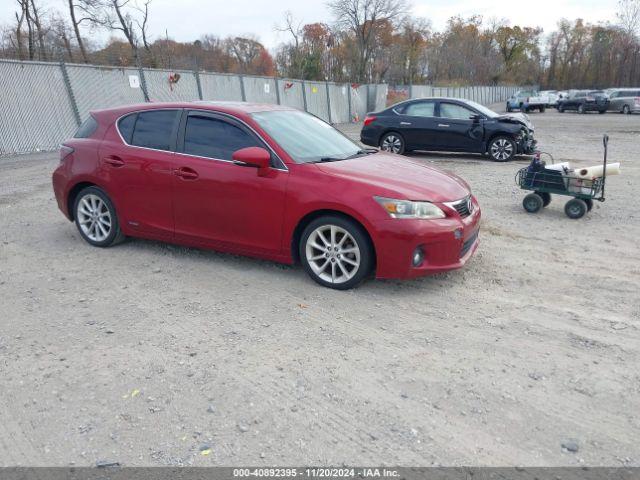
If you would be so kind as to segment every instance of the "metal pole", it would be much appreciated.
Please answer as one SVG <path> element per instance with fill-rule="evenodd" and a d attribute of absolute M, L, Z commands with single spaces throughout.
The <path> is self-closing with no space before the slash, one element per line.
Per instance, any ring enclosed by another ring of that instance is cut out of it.
<path fill-rule="evenodd" d="M 349 121 L 349 123 L 351 123 L 353 119 L 352 106 L 352 95 L 351 88 L 352 90 L 351 84 L 347 84 L 348 109 Z"/>
<path fill-rule="evenodd" d="M 200 76 L 198 70 L 195 70 L 194 73 L 196 81 L 197 88 L 199 99 L 200 100 L 202 101 L 203 100 L 203 96 L 201 83 Z"/>
<path fill-rule="evenodd" d="M 72 88 L 66 67 L 65 61 L 60 61 L 60 66 L 64 82 L 75 119 L 78 126 L 82 125 L 81 124 L 81 119 L 79 111 L 77 104 Z"/>
<path fill-rule="evenodd" d="M 328 120 L 331 125 L 332 122 L 331 107 L 330 94 L 329 83 L 325 80 L 326 94 L 327 102 Z"/>
<path fill-rule="evenodd" d="M 279 81 L 277 76 L 275 77 L 274 78 L 275 88 L 276 92 L 276 96 L 277 104 L 280 105 L 281 103 L 280 93 L 279 88 Z"/>
<path fill-rule="evenodd" d="M 245 90 L 244 79 L 243 75 L 239 75 L 240 84 L 241 92 L 241 98 L 243 102 L 246 102 L 246 94 Z"/>
<path fill-rule="evenodd" d="M 308 111 L 307 104 L 306 88 L 304 80 L 302 80 L 301 83 L 302 88 L 303 100 L 304 111 Z"/>

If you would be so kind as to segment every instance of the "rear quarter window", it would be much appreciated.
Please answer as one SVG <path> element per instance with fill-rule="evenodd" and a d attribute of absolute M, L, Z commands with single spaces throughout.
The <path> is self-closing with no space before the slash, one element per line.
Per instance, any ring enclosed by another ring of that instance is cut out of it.
<path fill-rule="evenodd" d="M 133 113 L 122 118 L 118 121 L 117 127 L 123 139 L 127 144 L 131 144 L 132 137 L 137 114 Z"/>
<path fill-rule="evenodd" d="M 98 126 L 97 121 L 90 115 L 80 126 L 74 135 L 74 138 L 89 138 L 96 130 Z"/>

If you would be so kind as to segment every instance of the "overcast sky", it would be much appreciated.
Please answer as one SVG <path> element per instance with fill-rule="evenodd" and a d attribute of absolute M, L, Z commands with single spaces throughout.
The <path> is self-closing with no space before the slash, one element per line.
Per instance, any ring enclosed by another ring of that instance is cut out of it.
<path fill-rule="evenodd" d="M 181 41 L 193 41 L 208 32 L 220 36 L 253 34 L 271 50 L 287 38 L 286 34 L 275 31 L 275 26 L 283 23 L 284 12 L 290 10 L 296 19 L 305 23 L 320 21 L 331 23 L 331 16 L 324 0 L 151 0 L 150 31 L 153 37 L 165 36 L 165 29 L 171 38 Z M 480 13 L 485 19 L 507 19 L 513 24 L 542 27 L 547 32 L 552 31 L 560 18 L 582 18 L 591 23 L 614 21 L 617 0 L 538 0 L 534 1 L 484 0 L 413 0 L 411 14 L 429 19 L 436 30 L 444 29 L 448 18 L 455 15 L 469 16 Z M 6 24 L 12 21 L 16 5 L 16 0 L 0 0 L 0 24 Z M 65 12 L 66 0 L 46 0 L 47 9 L 57 9 Z"/>

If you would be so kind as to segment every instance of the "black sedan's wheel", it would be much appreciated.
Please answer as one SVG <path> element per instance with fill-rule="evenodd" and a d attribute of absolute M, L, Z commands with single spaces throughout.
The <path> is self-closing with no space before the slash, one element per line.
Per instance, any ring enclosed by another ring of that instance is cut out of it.
<path fill-rule="evenodd" d="M 535 193 L 530 193 L 525 196 L 523 200 L 523 206 L 526 211 L 530 213 L 536 213 L 543 208 L 544 204 L 544 200 L 539 194 Z"/>
<path fill-rule="evenodd" d="M 343 290 L 352 288 L 359 284 L 371 271 L 373 263 L 373 250 L 365 233 L 359 225 L 352 221 L 338 216 L 323 216 L 311 222 L 304 230 L 299 245 L 299 256 L 305 269 L 312 279 L 321 285 L 334 289 Z"/>
<path fill-rule="evenodd" d="M 566 108 L 562 105 L 558 105 L 558 107 L 557 108 L 559 113 L 564 113 L 565 109 Z"/>
<path fill-rule="evenodd" d="M 404 139 L 399 133 L 393 132 L 389 132 L 383 136 L 380 142 L 380 147 L 382 150 L 398 154 L 403 154 L 405 151 L 405 144 Z"/>
<path fill-rule="evenodd" d="M 599 114 L 605 114 L 606 112 L 606 110 L 599 110 L 599 112 L 598 110 Z"/>
<path fill-rule="evenodd" d="M 544 113 L 546 109 L 545 106 L 541 106 L 539 109 L 540 113 Z"/>
<path fill-rule="evenodd" d="M 580 104 L 577 110 L 579 114 L 585 114 L 586 112 L 584 105 L 585 104 Z"/>
<path fill-rule="evenodd" d="M 75 199 L 74 208 L 74 216 L 75 222 L 80 233 L 84 240 L 90 244 L 99 247 L 108 247 L 121 241 L 125 238 L 120 229 L 115 209 L 111 201 L 104 191 L 97 187 L 87 187 L 80 192 Z"/>
<path fill-rule="evenodd" d="M 492 139 L 488 148 L 488 155 L 495 161 L 504 162 L 512 159 L 516 153 L 516 145 L 512 138 L 504 136 L 499 136 Z"/>
<path fill-rule="evenodd" d="M 506 106 L 506 112 L 510 113 L 511 111 L 512 113 L 512 109 L 509 103 L 507 103 Z"/>
<path fill-rule="evenodd" d="M 630 114 L 631 112 L 629 105 L 624 105 L 623 108 L 622 112 L 625 114 Z"/>
<path fill-rule="evenodd" d="M 574 219 L 578 219 L 584 216 L 588 210 L 588 206 L 584 200 L 576 198 L 568 201 L 565 205 L 565 213 L 569 218 Z"/>

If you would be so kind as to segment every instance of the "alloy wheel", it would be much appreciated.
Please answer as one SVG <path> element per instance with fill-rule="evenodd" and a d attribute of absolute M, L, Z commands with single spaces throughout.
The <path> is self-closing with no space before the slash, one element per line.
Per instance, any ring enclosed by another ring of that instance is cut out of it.
<path fill-rule="evenodd" d="M 491 155 L 495 160 L 504 161 L 510 158 L 513 154 L 513 144 L 508 140 L 504 138 L 500 138 L 492 142 L 490 150 Z"/>
<path fill-rule="evenodd" d="M 360 248 L 352 235 L 345 229 L 336 225 L 322 225 L 314 230 L 307 239 L 305 247 L 306 259 L 314 274 L 324 281 L 335 284 L 340 284 L 348 281 L 358 273 L 361 263 L 361 255 Z"/>
<path fill-rule="evenodd" d="M 111 214 L 107 205 L 100 197 L 94 194 L 87 194 L 79 200 L 77 210 L 77 218 L 78 224 L 86 237 L 95 242 L 102 242 L 110 235 L 112 227 L 112 221 Z"/>
<path fill-rule="evenodd" d="M 398 136 L 390 134 L 392 135 L 388 135 L 383 139 L 381 147 L 382 147 L 382 150 L 388 151 L 394 153 L 400 153 L 402 146 L 402 140 Z"/>

